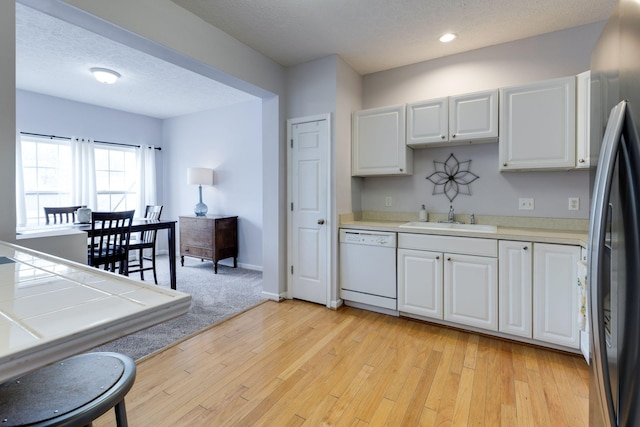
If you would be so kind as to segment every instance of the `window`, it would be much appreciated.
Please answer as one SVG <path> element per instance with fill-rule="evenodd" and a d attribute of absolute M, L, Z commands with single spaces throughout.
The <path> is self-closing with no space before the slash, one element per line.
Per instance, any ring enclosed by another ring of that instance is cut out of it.
<path fill-rule="evenodd" d="M 98 202 L 97 211 L 120 211 L 136 209 L 137 201 L 137 176 L 136 155 L 134 150 L 130 148 L 114 148 L 96 147 L 95 154 L 97 198 Z"/>
<path fill-rule="evenodd" d="M 27 226 L 45 224 L 44 206 L 70 206 L 75 205 L 72 194 L 72 163 L 70 142 L 65 139 L 53 139 L 21 135 L 23 177 Z M 138 196 L 138 188 L 137 184 L 138 174 L 135 148 L 104 145 L 97 143 L 94 152 L 96 173 L 97 211 L 116 211 L 131 210 L 136 208 Z"/>
<path fill-rule="evenodd" d="M 45 224 L 43 206 L 71 206 L 71 153 L 69 141 L 28 137 L 21 139 L 22 149 L 23 178 L 27 219 L 27 225 Z"/>

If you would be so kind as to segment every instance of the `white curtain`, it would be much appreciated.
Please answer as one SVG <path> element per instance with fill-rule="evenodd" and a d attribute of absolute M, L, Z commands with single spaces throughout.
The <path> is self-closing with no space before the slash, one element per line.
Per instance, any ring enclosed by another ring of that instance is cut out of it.
<path fill-rule="evenodd" d="M 22 226 L 26 226 L 27 221 L 26 208 L 26 200 L 24 190 L 24 178 L 23 174 L 22 151 L 20 132 L 18 131 L 16 135 L 16 222 L 18 227 Z"/>
<path fill-rule="evenodd" d="M 92 139 L 72 137 L 70 142 L 71 148 L 72 174 L 72 182 L 71 195 L 72 205 L 84 205 L 93 210 L 98 210 L 95 165 L 94 143 Z"/>
<path fill-rule="evenodd" d="M 146 205 L 157 205 L 156 164 L 155 160 L 156 151 L 154 146 L 141 145 L 136 151 L 136 155 L 138 166 L 138 205 L 136 209 L 136 217 L 144 217 Z"/>

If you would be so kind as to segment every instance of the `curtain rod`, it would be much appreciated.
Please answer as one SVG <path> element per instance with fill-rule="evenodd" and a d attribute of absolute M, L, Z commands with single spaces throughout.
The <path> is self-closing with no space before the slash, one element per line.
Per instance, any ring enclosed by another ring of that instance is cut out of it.
<path fill-rule="evenodd" d="M 24 132 L 20 132 L 20 134 L 34 136 L 44 137 L 52 139 L 58 139 L 71 140 L 71 137 L 58 136 L 54 135 L 41 134 L 37 133 Z M 113 142 L 94 140 L 95 143 L 98 143 L 112 145 L 132 147 L 139 148 L 142 146 L 138 145 Z M 157 150 L 161 151 L 161 147 L 153 147 Z"/>

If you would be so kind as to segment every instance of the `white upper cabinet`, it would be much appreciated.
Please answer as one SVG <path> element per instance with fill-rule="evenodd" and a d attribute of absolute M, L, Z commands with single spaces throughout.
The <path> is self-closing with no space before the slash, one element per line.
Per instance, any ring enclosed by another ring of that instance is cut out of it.
<path fill-rule="evenodd" d="M 407 147 L 405 140 L 405 105 L 396 105 L 359 111 L 354 113 L 352 119 L 352 176 L 394 175 L 412 175 L 413 167 L 412 150 Z"/>
<path fill-rule="evenodd" d="M 499 167 L 501 171 L 520 170 L 546 170 L 561 169 L 566 170 L 574 168 L 576 163 L 576 78 L 572 76 L 519 86 L 509 87 L 500 90 L 501 95 L 499 153 Z"/>
<path fill-rule="evenodd" d="M 438 146 L 474 142 L 489 142 L 496 141 L 498 136 L 498 90 L 493 90 L 411 103 L 407 105 L 407 145 L 414 147 Z"/>
<path fill-rule="evenodd" d="M 590 87 L 590 70 L 577 75 L 577 94 L 576 117 L 576 168 L 581 169 L 590 167 Z"/>
<path fill-rule="evenodd" d="M 450 97 L 449 102 L 449 140 L 459 142 L 469 142 L 486 140 L 486 142 L 496 141 L 498 136 L 498 90 L 487 91 Z"/>
<path fill-rule="evenodd" d="M 436 144 L 440 144 L 449 140 L 448 122 L 448 99 L 447 97 L 407 104 L 407 145 L 417 147 L 422 147 Z"/>

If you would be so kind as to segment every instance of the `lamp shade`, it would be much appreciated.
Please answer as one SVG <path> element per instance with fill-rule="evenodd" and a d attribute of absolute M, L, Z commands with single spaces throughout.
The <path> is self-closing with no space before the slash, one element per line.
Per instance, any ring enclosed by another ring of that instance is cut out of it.
<path fill-rule="evenodd" d="M 213 169 L 205 168 L 187 168 L 187 183 L 195 185 L 204 185 L 213 186 Z"/>

